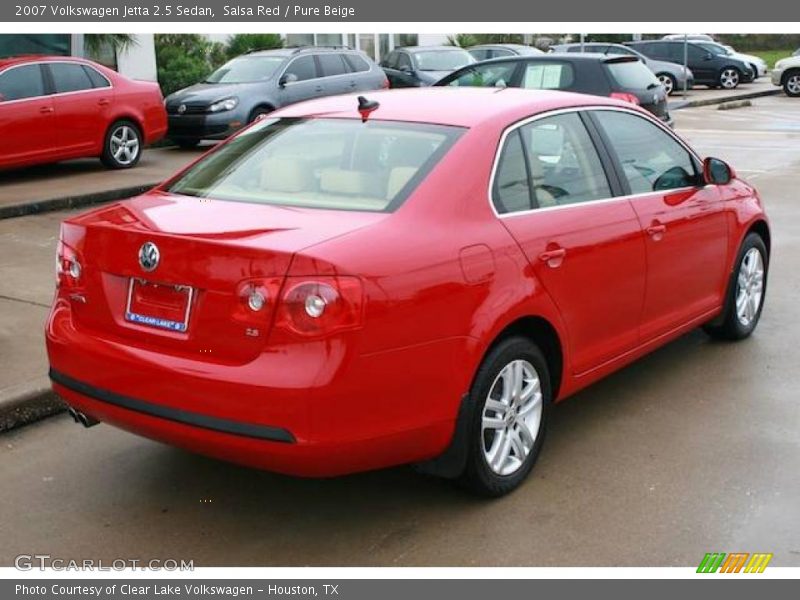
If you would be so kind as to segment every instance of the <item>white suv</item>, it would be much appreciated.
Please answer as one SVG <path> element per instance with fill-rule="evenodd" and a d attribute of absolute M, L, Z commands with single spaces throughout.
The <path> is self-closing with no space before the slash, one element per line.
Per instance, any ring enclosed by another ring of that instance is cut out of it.
<path fill-rule="evenodd" d="M 800 97 L 800 55 L 797 54 L 777 61 L 771 74 L 771 78 L 774 85 L 782 86 L 787 95 L 791 97 Z"/>

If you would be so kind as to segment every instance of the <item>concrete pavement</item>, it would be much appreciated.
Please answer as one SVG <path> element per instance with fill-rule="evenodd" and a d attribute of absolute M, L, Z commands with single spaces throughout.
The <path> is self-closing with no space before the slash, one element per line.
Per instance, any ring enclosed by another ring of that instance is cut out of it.
<path fill-rule="evenodd" d="M 755 100 L 752 108 L 721 112 L 712 107 L 679 112 L 676 128 L 702 152 L 730 160 L 741 174 L 758 186 L 773 222 L 774 248 L 765 311 L 755 336 L 736 344 L 711 342 L 701 331 L 693 332 L 556 407 L 545 450 L 530 480 L 511 496 L 492 502 L 475 500 L 441 481 L 418 477 L 405 467 L 332 480 L 300 480 L 251 470 L 193 455 L 102 425 L 85 431 L 63 415 L 0 436 L 3 491 L 0 495 L 0 565 L 10 565 L 17 554 L 39 552 L 65 558 L 186 558 L 206 566 L 287 565 L 508 565 L 695 566 L 707 551 L 773 552 L 775 566 L 800 566 L 800 429 L 800 372 L 797 368 L 797 299 L 800 295 L 800 212 L 794 179 L 800 167 L 800 131 L 797 101 L 777 96 Z M 59 214 L 0 221 L 0 294 L 15 297 L 0 311 L 3 377 L 8 377 L 5 358 L 26 351 L 15 342 L 17 335 L 37 343 L 52 282 L 52 248 Z M 27 373 L 44 373 L 43 362 Z M 26 369 L 22 359 L 11 370 Z"/>

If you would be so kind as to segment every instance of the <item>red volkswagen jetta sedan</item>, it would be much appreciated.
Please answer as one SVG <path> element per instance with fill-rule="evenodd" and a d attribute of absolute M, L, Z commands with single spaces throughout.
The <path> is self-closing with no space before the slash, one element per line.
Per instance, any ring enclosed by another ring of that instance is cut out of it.
<path fill-rule="evenodd" d="M 279 110 L 225 142 L 152 192 L 72 218 L 63 223 L 58 253 L 58 289 L 46 333 L 54 389 L 71 405 L 73 417 L 87 425 L 104 421 L 145 436 L 227 460 L 299 476 L 327 476 L 414 462 L 428 472 L 458 479 L 480 493 L 498 496 L 515 488 L 529 473 L 540 451 L 551 405 L 685 332 L 702 325 L 712 336 L 738 340 L 755 329 L 763 304 L 770 250 L 770 231 L 758 193 L 719 159 L 702 159 L 679 137 L 645 112 L 625 103 L 591 96 L 521 90 L 433 88 L 325 98 Z"/>
<path fill-rule="evenodd" d="M 159 86 L 155 83 L 130 80 L 103 66 L 87 60 L 69 57 L 24 56 L 0 60 L 0 168 L 19 167 L 85 157 L 99 157 L 107 167 L 121 169 L 136 166 L 144 145 L 161 139 L 167 131 L 167 119 Z"/>

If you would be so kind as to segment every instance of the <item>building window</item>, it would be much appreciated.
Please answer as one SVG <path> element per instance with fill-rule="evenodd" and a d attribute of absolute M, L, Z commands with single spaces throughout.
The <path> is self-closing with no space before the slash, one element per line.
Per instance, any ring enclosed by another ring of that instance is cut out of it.
<path fill-rule="evenodd" d="M 359 40 L 359 46 L 360 50 L 364 52 L 374 60 L 378 61 L 376 53 L 375 36 L 374 34 L 359 34 L 358 38 Z"/>
<path fill-rule="evenodd" d="M 314 34 L 286 34 L 286 44 L 288 47 L 309 46 L 314 45 Z"/>
<path fill-rule="evenodd" d="M 387 56 L 391 49 L 390 46 L 390 38 L 389 34 L 379 34 L 379 46 L 380 54 L 378 58 L 381 59 L 386 56 Z"/>
<path fill-rule="evenodd" d="M 342 34 L 315 34 L 316 38 L 316 45 L 327 46 L 338 46 L 343 44 L 343 38 Z"/>
<path fill-rule="evenodd" d="M 394 47 L 414 46 L 418 45 L 418 34 L 394 34 Z"/>

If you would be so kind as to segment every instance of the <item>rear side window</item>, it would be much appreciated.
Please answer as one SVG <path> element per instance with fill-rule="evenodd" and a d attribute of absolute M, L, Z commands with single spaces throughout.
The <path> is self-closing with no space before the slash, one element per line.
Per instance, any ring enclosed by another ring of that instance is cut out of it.
<path fill-rule="evenodd" d="M 469 51 L 470 53 L 476 60 L 481 61 L 490 58 L 490 50 L 486 49 L 475 49 Z"/>
<path fill-rule="evenodd" d="M 44 95 L 44 86 L 40 65 L 24 65 L 6 71 L 0 74 L 0 102 L 36 97 Z"/>
<path fill-rule="evenodd" d="M 110 82 L 102 75 L 94 69 L 86 65 L 82 65 L 94 88 L 99 88 L 110 87 Z"/>
<path fill-rule="evenodd" d="M 316 65 L 313 56 L 309 55 L 296 58 L 289 65 L 286 70 L 286 74 L 292 74 L 296 76 L 298 81 L 302 81 L 316 78 L 317 76 Z"/>
<path fill-rule="evenodd" d="M 56 93 L 62 93 L 80 91 L 91 89 L 94 87 L 92 81 L 82 65 L 73 63 L 53 63 L 48 64 L 54 83 Z"/>
<path fill-rule="evenodd" d="M 168 184 L 170 192 L 197 197 L 265 204 L 341 210 L 392 211 L 403 202 L 448 150 L 462 132 L 461 128 L 405 122 L 399 123 L 373 120 L 363 123 L 358 119 L 264 119 L 193 165 L 187 172 Z"/>
<path fill-rule="evenodd" d="M 357 55 L 353 54 L 345 54 L 344 57 L 351 71 L 356 72 L 365 72 L 370 70 L 369 64 L 361 57 Z"/>
<path fill-rule="evenodd" d="M 636 90 L 642 90 L 651 89 L 657 87 L 660 83 L 653 73 L 645 64 L 638 60 L 623 62 L 606 64 L 606 67 L 612 79 L 620 88 Z"/>
<path fill-rule="evenodd" d="M 491 52 L 491 58 L 497 58 L 513 56 L 514 54 L 513 52 L 507 49 L 503 48 L 493 49 Z"/>
<path fill-rule="evenodd" d="M 397 58 L 396 65 L 398 69 L 406 68 L 410 70 L 413 69 L 413 66 L 410 58 L 408 54 L 402 52 L 397 54 Z"/>
<path fill-rule="evenodd" d="M 621 164 L 632 194 L 647 193 L 693 186 L 698 183 L 698 174 L 692 156 L 680 143 L 658 126 L 639 116 L 619 111 L 595 111 L 594 114 L 605 132 Z"/>
<path fill-rule="evenodd" d="M 457 87 L 505 87 L 511 85 L 513 77 L 517 67 L 517 62 L 502 62 L 504 63 L 476 65 L 468 67 L 460 74 L 450 78 L 446 85 Z"/>
<path fill-rule="evenodd" d="M 602 164 L 592 141 L 578 113 L 568 113 L 536 120 L 517 129 L 508 136 L 498 163 L 493 184 L 493 201 L 497 212 L 501 214 L 524 210 L 567 205 L 612 197 L 611 190 Z"/>
<path fill-rule="evenodd" d="M 526 64 L 522 79 L 521 87 L 528 89 L 567 89 L 571 87 L 574 82 L 574 70 L 571 64 L 554 62 L 540 63 L 533 62 Z"/>
<path fill-rule="evenodd" d="M 348 69 L 341 54 L 332 53 L 330 54 L 320 54 L 318 57 L 323 77 L 340 75 L 348 72 Z"/>

